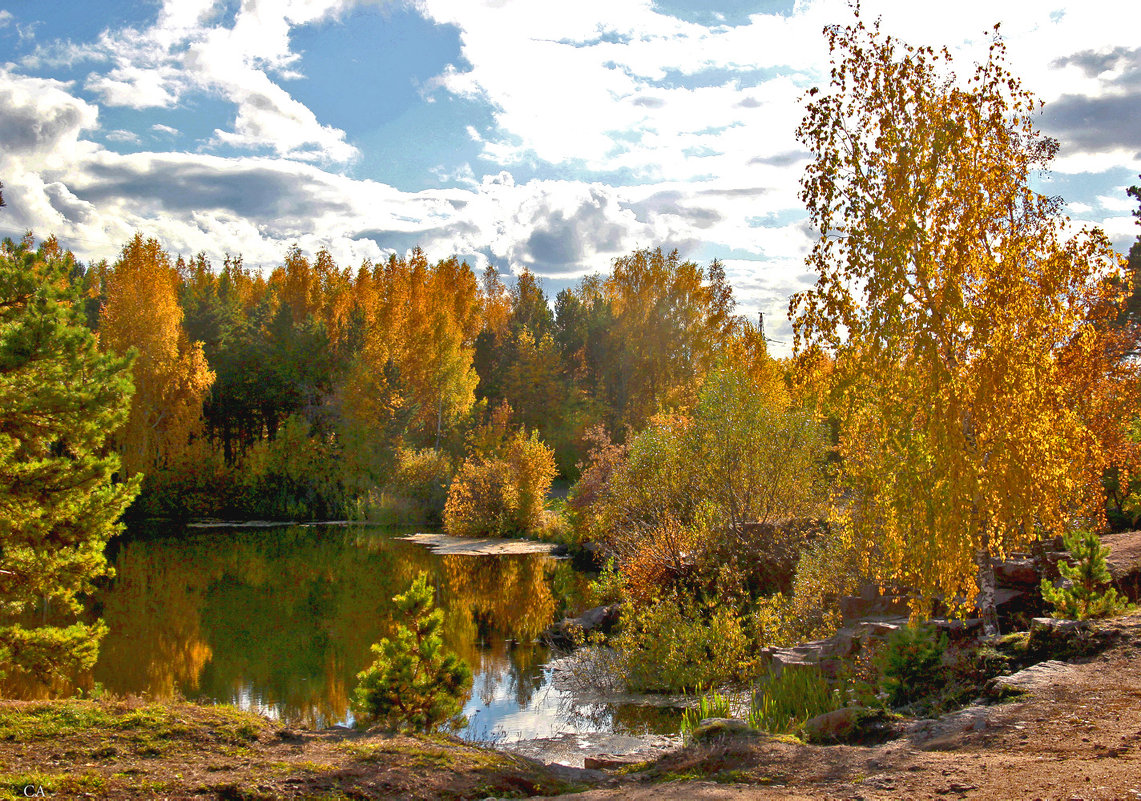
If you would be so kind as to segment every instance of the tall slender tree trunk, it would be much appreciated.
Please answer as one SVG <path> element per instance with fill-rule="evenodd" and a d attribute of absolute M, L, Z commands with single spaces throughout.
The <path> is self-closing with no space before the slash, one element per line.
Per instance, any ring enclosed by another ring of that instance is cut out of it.
<path fill-rule="evenodd" d="M 985 549 L 977 555 L 978 570 L 977 579 L 979 591 L 976 601 L 976 605 L 982 618 L 984 635 L 988 637 L 995 637 L 999 635 L 1000 631 L 995 601 L 996 581 L 989 549 Z"/>

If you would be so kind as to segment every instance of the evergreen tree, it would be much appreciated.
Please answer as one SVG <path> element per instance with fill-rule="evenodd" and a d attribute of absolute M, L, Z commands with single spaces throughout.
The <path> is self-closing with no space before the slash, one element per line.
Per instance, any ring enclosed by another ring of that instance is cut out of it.
<path fill-rule="evenodd" d="M 106 572 L 104 544 L 118 529 L 118 517 L 137 493 L 137 481 L 115 484 L 112 479 L 120 460 L 104 446 L 108 436 L 126 421 L 132 390 L 130 379 L 131 358 L 98 351 L 95 336 L 85 327 L 83 302 L 68 279 L 74 260 L 51 239 L 35 252 L 28 237 L 18 244 L 6 239 L 0 247 L 0 667 L 44 679 L 93 665 L 105 627 L 101 624 L 68 623 L 81 608 L 76 596 L 91 589 L 93 580 Z"/>
<path fill-rule="evenodd" d="M 463 726 L 462 705 L 472 685 L 472 673 L 467 663 L 445 648 L 441 635 L 443 612 L 434 608 L 432 588 L 428 585 L 427 574 L 421 572 L 406 593 L 395 596 L 393 600 L 408 624 L 398 626 L 394 640 L 385 639 L 371 647 L 377 660 L 357 677 L 359 682 L 354 694 L 353 709 L 358 721 L 366 725 L 377 724 L 393 730 L 403 729 L 430 732 L 449 722 L 453 727 Z"/>
<path fill-rule="evenodd" d="M 1064 542 L 1076 564 L 1070 565 L 1062 562 L 1058 565 L 1061 576 L 1070 582 L 1070 586 L 1054 587 L 1047 579 L 1042 579 L 1041 590 L 1044 599 L 1055 607 L 1055 616 L 1070 619 L 1083 619 L 1110 616 L 1123 610 L 1127 604 L 1114 588 L 1102 589 L 1112 581 L 1105 558 L 1109 551 L 1101 546 L 1099 537 L 1093 532 L 1072 531 L 1064 534 Z"/>

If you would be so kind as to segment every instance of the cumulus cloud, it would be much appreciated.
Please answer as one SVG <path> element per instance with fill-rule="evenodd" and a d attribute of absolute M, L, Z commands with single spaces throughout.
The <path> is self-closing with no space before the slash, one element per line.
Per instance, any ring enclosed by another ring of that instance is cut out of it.
<path fill-rule="evenodd" d="M 504 267 L 529 267 L 540 272 L 569 275 L 603 269 L 610 259 L 636 246 L 656 243 L 655 226 L 637 220 L 617 188 L 576 181 L 531 181 L 518 185 L 507 172 L 467 186 L 404 192 L 380 182 L 355 179 L 310 164 L 276 157 L 233 158 L 201 153 L 113 152 L 81 137 L 97 128 L 97 109 L 71 94 L 67 84 L 3 72 L 0 76 L 0 101 L 8 111 L 0 120 L 0 166 L 11 207 L 3 223 L 56 233 L 87 258 L 112 257 L 135 229 L 160 237 L 175 252 L 244 253 L 249 263 L 274 263 L 291 242 L 329 248 L 339 257 L 355 261 L 419 243 L 439 256 L 455 253 L 477 254 Z"/>
<path fill-rule="evenodd" d="M 69 84 L 59 81 L 17 75 L 0 68 L 0 107 L 5 111 L 0 117 L 0 153 L 6 161 L 13 162 L 18 157 L 23 166 L 33 168 L 66 158 L 80 147 L 79 136 L 83 130 L 97 127 L 98 109 L 69 93 Z"/>
<path fill-rule="evenodd" d="M 110 131 L 106 134 L 106 138 L 110 141 L 123 143 L 138 144 L 141 140 L 138 135 L 131 131 L 120 129 Z"/>
<path fill-rule="evenodd" d="M 237 106 L 233 130 L 215 130 L 214 143 L 239 148 L 267 149 L 287 158 L 334 163 L 350 161 L 359 154 L 341 129 L 321 124 L 311 110 L 294 98 L 270 76 L 297 77 L 294 65 L 300 57 L 289 48 L 290 28 L 341 13 L 349 3 L 344 0 L 296 0 L 272 2 L 253 0 L 242 4 L 229 28 L 217 20 L 221 8 L 217 0 L 165 0 L 154 25 L 146 29 L 126 28 L 102 33 L 97 44 L 71 53 L 71 59 L 104 60 L 112 65 L 109 70 L 91 72 L 84 87 L 98 96 L 104 104 L 138 109 L 175 107 L 191 91 L 205 91 L 219 96 Z"/>
<path fill-rule="evenodd" d="M 1063 141 L 1063 155 L 1073 151 L 1092 152 L 1119 150 L 1134 152 L 1141 151 L 1141 87 L 1137 91 L 1098 97 L 1067 95 L 1047 106 L 1043 119 L 1043 129 Z"/>

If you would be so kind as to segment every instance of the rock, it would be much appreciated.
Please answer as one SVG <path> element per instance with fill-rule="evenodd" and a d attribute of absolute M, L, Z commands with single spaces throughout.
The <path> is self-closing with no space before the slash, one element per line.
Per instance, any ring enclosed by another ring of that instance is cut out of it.
<path fill-rule="evenodd" d="M 1108 568 L 1117 589 L 1133 602 L 1141 600 L 1141 530 L 1107 535 L 1101 537 L 1101 544 L 1110 550 L 1106 558 Z"/>
<path fill-rule="evenodd" d="M 567 618 L 551 626 L 540 636 L 543 641 L 558 648 L 571 649 L 583 644 L 590 633 L 597 632 L 608 634 L 613 631 L 621 616 L 621 606 L 616 604 L 589 609 L 576 618 Z"/>
<path fill-rule="evenodd" d="M 866 639 L 885 639 L 893 633 L 907 625 L 907 618 L 897 619 L 891 620 L 871 620 L 861 621 L 856 630 Z"/>
<path fill-rule="evenodd" d="M 817 663 L 811 660 L 804 655 L 796 653 L 791 649 L 775 649 L 770 650 L 770 658 L 769 669 L 773 678 L 777 678 L 786 670 L 813 670 L 818 669 Z"/>
<path fill-rule="evenodd" d="M 637 754 L 623 754 L 619 755 L 609 754 L 600 754 L 584 757 L 584 768 L 590 770 L 603 770 L 621 768 L 647 761 L 644 756 Z"/>
<path fill-rule="evenodd" d="M 908 615 L 910 611 L 910 602 L 908 597 L 904 595 L 881 596 L 873 587 L 872 591 L 866 590 L 857 596 L 844 596 L 839 599 L 838 604 L 841 612 L 843 625 L 848 626 L 863 619 L 876 616 L 891 616 Z"/>
<path fill-rule="evenodd" d="M 829 679 L 836 679 L 840 677 L 844 671 L 844 664 L 842 660 L 838 658 L 829 657 L 821 660 L 816 664 L 823 676 Z"/>
<path fill-rule="evenodd" d="M 857 707 L 845 707 L 810 718 L 803 725 L 803 731 L 807 741 L 815 743 L 834 743 L 881 742 L 891 738 L 895 734 L 883 711 Z"/>
<path fill-rule="evenodd" d="M 593 608 L 584 612 L 577 618 L 577 622 L 584 632 L 601 631 L 605 633 L 610 633 L 619 621 L 621 613 L 621 606 L 616 604 Z"/>
<path fill-rule="evenodd" d="M 907 732 L 912 744 L 926 751 L 942 751 L 955 750 L 964 744 L 964 737 L 987 730 L 991 706 L 973 705 L 964 709 L 944 715 L 937 719 L 916 721 L 907 725 Z"/>
<path fill-rule="evenodd" d="M 1066 620 L 1050 618 L 1034 618 L 1031 623 L 1027 647 L 1028 654 L 1039 659 L 1067 659 L 1092 653 L 1098 647 L 1092 632 L 1092 624 L 1088 621 Z"/>
<path fill-rule="evenodd" d="M 946 634 L 950 640 L 959 641 L 982 635 L 982 620 L 978 618 L 956 619 L 933 618 L 930 623 L 938 632 Z"/>
<path fill-rule="evenodd" d="M 753 729 L 743 720 L 732 718 L 708 718 L 700 721 L 698 727 L 691 732 L 690 739 L 695 742 L 699 742 L 732 737 L 757 737 L 761 734 Z"/>
<path fill-rule="evenodd" d="M 1030 598 L 1028 593 L 1018 589 L 999 587 L 994 590 L 994 606 L 997 608 L 1008 607 L 1019 603 L 1023 603 Z"/>
<path fill-rule="evenodd" d="M 607 779 L 607 774 L 599 770 L 582 768 L 554 763 L 546 764 L 546 769 L 557 779 L 570 783 L 591 783 Z"/>
<path fill-rule="evenodd" d="M 1034 588 L 1039 585 L 1041 577 L 1032 557 L 1025 558 L 1014 558 L 999 562 L 993 562 L 993 568 L 997 587 Z"/>
<path fill-rule="evenodd" d="M 804 723 L 804 732 L 807 740 L 814 743 L 827 742 L 846 742 L 850 735 L 856 730 L 858 709 L 854 707 L 846 707 L 812 717 Z"/>
<path fill-rule="evenodd" d="M 1034 665 L 1016 673 L 991 679 L 987 684 L 987 693 L 993 696 L 999 696 L 1034 691 L 1053 684 L 1067 682 L 1075 667 L 1064 662 L 1053 660 Z"/>

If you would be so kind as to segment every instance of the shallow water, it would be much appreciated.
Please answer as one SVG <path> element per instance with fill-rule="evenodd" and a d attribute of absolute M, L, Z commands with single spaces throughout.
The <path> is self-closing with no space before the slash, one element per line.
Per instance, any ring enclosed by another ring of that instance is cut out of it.
<path fill-rule="evenodd" d="M 567 561 L 540 554 L 486 556 L 434 554 L 424 547 L 400 539 L 407 531 L 361 526 L 284 526 L 178 531 L 117 542 L 110 557 L 117 575 L 94 601 L 110 630 L 92 675 L 80 678 L 79 685 L 162 699 L 177 697 L 235 704 L 293 725 L 316 728 L 353 723 L 349 706 L 356 675 L 373 659 L 368 646 L 392 632 L 395 610 L 391 598 L 406 589 L 420 571 L 430 572 L 445 619 L 444 642 L 474 668 L 474 688 L 464 710 L 470 722 L 459 736 L 483 741 L 517 741 L 573 732 L 661 732 L 676 729 L 676 713 L 627 705 L 579 702 L 552 684 L 548 650 L 537 638 L 556 619 L 582 611 L 586 578 Z"/>

